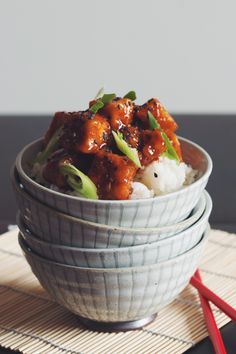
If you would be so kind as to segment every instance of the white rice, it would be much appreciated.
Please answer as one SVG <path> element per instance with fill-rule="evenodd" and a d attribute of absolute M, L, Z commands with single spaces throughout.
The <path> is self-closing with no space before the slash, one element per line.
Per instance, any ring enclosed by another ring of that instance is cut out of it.
<path fill-rule="evenodd" d="M 137 199 L 150 198 L 154 196 L 154 194 L 153 190 L 148 189 L 143 183 L 139 182 L 133 182 L 132 185 L 133 190 L 131 195 L 129 199 Z"/>
<path fill-rule="evenodd" d="M 158 196 L 170 193 L 179 190 L 185 186 L 191 184 L 195 180 L 197 171 L 194 170 L 183 162 L 178 163 L 176 160 L 173 160 L 166 157 L 160 157 L 159 161 L 154 161 L 138 174 L 137 181 L 141 183 L 147 187 L 149 191 L 153 191 L 154 196 Z M 139 185 L 140 191 L 139 198 L 147 198 L 147 194 L 146 189 L 143 193 Z M 133 199 L 132 194 L 130 199 Z M 134 194 L 137 194 L 136 190 Z"/>

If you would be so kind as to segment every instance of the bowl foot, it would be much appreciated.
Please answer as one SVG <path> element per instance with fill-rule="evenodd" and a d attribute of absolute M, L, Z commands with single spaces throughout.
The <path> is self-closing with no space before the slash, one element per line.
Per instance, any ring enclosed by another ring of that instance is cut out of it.
<path fill-rule="evenodd" d="M 100 322 L 84 318 L 79 316 L 79 320 L 87 327 L 92 330 L 97 331 L 104 331 L 108 332 L 125 331 L 138 329 L 154 321 L 157 316 L 157 314 L 153 314 L 153 315 L 146 317 L 142 319 L 132 321 L 116 322 Z"/>

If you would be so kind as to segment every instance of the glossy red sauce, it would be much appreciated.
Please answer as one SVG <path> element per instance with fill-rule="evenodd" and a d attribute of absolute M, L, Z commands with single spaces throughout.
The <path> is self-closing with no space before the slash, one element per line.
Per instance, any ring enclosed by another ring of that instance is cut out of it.
<path fill-rule="evenodd" d="M 146 166 L 153 161 L 158 160 L 160 156 L 166 149 L 166 144 L 159 129 L 151 130 L 147 114 L 149 110 L 160 125 L 162 129 L 167 135 L 175 149 L 181 161 L 182 159 L 180 145 L 175 132 L 178 126 L 172 117 L 161 104 L 157 99 L 153 98 L 141 106 L 135 105 L 129 98 L 115 98 L 113 101 L 107 104 L 95 114 L 89 110 L 69 113 L 65 112 L 57 112 L 45 136 L 44 143 L 47 144 L 57 129 L 62 126 L 62 131 L 58 147 L 59 152 L 54 154 L 49 160 L 44 169 L 44 177 L 47 181 L 56 185 L 60 188 L 68 188 L 65 177 L 60 174 L 59 168 L 65 161 L 69 161 L 89 176 L 97 186 L 99 198 L 104 199 L 117 199 L 119 200 L 128 199 L 132 191 L 132 182 L 138 169 L 136 165 L 117 149 L 114 139 L 112 135 L 112 131 L 120 131 L 123 135 L 123 137 L 130 147 L 137 149 L 142 167 Z M 91 101 L 89 106 L 93 105 L 97 101 Z"/>

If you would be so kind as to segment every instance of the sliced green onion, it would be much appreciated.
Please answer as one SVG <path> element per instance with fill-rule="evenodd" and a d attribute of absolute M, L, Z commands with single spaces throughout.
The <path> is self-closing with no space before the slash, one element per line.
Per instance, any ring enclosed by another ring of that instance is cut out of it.
<path fill-rule="evenodd" d="M 151 130 L 155 130 L 156 129 L 161 130 L 160 124 L 158 123 L 156 119 L 150 111 L 148 111 L 147 116 L 148 114 L 149 123 Z"/>
<path fill-rule="evenodd" d="M 167 150 L 164 154 L 170 159 L 175 160 L 178 162 L 179 162 L 179 158 L 177 153 L 170 141 L 167 135 L 165 134 L 167 133 L 161 132 L 162 136 L 165 141 L 167 148 Z"/>
<path fill-rule="evenodd" d="M 127 98 L 133 101 L 137 98 L 136 95 L 135 91 L 130 91 L 123 97 L 126 98 Z"/>
<path fill-rule="evenodd" d="M 104 105 L 104 103 L 100 100 L 99 99 L 96 103 L 91 106 L 89 110 L 93 112 L 95 114 L 97 113 L 99 109 L 101 109 Z"/>
<path fill-rule="evenodd" d="M 94 99 L 97 100 L 103 97 L 104 93 L 104 88 L 101 88 L 96 95 Z"/>
<path fill-rule="evenodd" d="M 149 110 L 147 114 L 148 115 L 149 123 L 151 129 L 153 130 L 157 129 L 160 130 L 162 137 L 164 139 L 167 149 L 165 153 L 164 151 L 164 155 L 171 159 L 175 160 L 179 162 L 179 158 L 177 153 L 166 134 L 162 129 L 160 125 L 157 121 L 153 115 Z"/>
<path fill-rule="evenodd" d="M 63 126 L 60 126 L 54 133 L 51 138 L 44 150 L 38 154 L 35 160 L 35 163 L 44 164 L 52 153 L 53 152 L 55 151 L 58 145 L 60 137 L 62 132 Z"/>
<path fill-rule="evenodd" d="M 117 95 L 113 93 L 111 94 L 103 94 L 101 97 L 101 95 L 103 91 L 100 90 L 97 95 L 99 97 L 95 103 L 90 107 L 90 111 L 92 111 L 95 115 L 98 111 L 98 110 L 104 107 L 104 105 L 112 101 L 116 96 Z"/>
<path fill-rule="evenodd" d="M 111 102 L 116 96 L 116 94 L 112 93 L 110 94 L 105 94 L 101 97 L 101 101 L 102 101 L 104 105 Z"/>
<path fill-rule="evenodd" d="M 124 139 L 122 134 L 119 132 L 112 131 L 112 133 L 116 143 L 118 149 L 126 155 L 136 166 L 140 168 L 142 167 L 140 162 L 137 149 L 133 148 L 130 147 Z"/>
<path fill-rule="evenodd" d="M 65 164 L 60 167 L 60 171 L 62 172 L 64 176 L 67 176 L 67 181 L 71 188 L 77 192 L 82 196 L 86 198 L 93 199 L 98 199 L 97 189 L 95 185 L 89 177 L 87 176 L 74 166 L 70 164 Z"/>

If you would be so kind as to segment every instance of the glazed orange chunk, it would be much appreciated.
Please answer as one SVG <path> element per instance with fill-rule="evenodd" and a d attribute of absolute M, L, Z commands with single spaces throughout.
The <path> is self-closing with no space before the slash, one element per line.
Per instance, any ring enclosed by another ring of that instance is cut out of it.
<path fill-rule="evenodd" d="M 152 98 L 143 105 L 141 106 L 136 106 L 135 111 L 135 119 L 140 122 L 145 129 L 149 129 L 149 122 L 147 116 L 147 112 L 150 111 L 157 120 L 163 130 L 165 131 L 167 130 L 174 131 L 178 128 L 177 124 L 170 114 L 169 114 L 159 100 L 155 98 Z"/>
<path fill-rule="evenodd" d="M 125 126 L 120 129 L 120 131 L 123 135 L 124 139 L 128 144 L 130 146 L 134 148 L 138 148 L 139 145 L 140 133 L 138 128 L 130 125 L 131 126 Z"/>
<path fill-rule="evenodd" d="M 126 98 L 117 98 L 111 102 L 105 105 L 105 106 L 101 111 L 108 119 L 113 130 L 119 130 L 122 126 L 126 126 L 132 123 L 134 107 L 134 104 L 130 99 Z"/>
<path fill-rule="evenodd" d="M 132 191 L 132 187 L 131 184 L 136 173 L 137 169 L 133 162 L 128 159 L 127 157 L 118 155 L 110 152 L 104 151 L 99 151 L 96 155 L 92 164 L 91 168 L 89 172 L 89 176 L 94 182 L 98 189 L 99 198 L 102 199 L 113 200 L 111 199 L 119 200 L 123 200 L 128 199 Z"/>
<path fill-rule="evenodd" d="M 144 167 L 150 163 L 155 160 L 158 160 L 159 156 L 166 150 L 166 145 L 160 131 L 156 129 L 157 130 L 143 130 L 141 133 L 141 138 L 140 157 L 141 163 Z"/>
<path fill-rule="evenodd" d="M 44 140 L 44 145 L 46 146 L 57 129 L 65 124 L 72 118 L 73 114 L 74 113 L 62 112 L 56 112 L 50 125 L 48 130 L 45 135 Z M 75 112 L 74 114 L 76 114 Z"/>
<path fill-rule="evenodd" d="M 98 113 L 93 115 L 91 112 L 84 112 L 79 118 L 72 121 L 65 127 L 63 135 L 61 141 L 64 148 L 76 152 L 80 152 L 88 154 L 94 154 L 106 145 L 110 135 L 111 130 L 108 121 L 103 116 Z"/>

